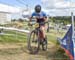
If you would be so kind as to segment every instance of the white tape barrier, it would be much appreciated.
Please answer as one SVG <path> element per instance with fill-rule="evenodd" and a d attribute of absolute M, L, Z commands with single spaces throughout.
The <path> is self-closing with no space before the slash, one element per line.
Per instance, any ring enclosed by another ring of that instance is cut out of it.
<path fill-rule="evenodd" d="M 0 29 L 12 30 L 23 32 L 27 33 L 31 33 L 29 32 L 31 31 L 20 29 L 9 27 L 0 27 Z"/>

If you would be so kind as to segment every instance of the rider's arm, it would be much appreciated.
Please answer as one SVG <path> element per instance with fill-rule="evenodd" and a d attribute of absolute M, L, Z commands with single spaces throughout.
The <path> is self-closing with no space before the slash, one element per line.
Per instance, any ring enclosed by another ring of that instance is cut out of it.
<path fill-rule="evenodd" d="M 47 16 L 44 12 L 43 14 L 45 22 L 46 21 L 48 21 Z"/>
<path fill-rule="evenodd" d="M 35 13 L 33 12 L 30 17 L 29 20 L 30 22 L 32 19 L 35 15 Z"/>
<path fill-rule="evenodd" d="M 35 15 L 36 17 L 35 13 L 32 13 L 29 19 L 29 25 L 31 25 L 32 20 L 36 20 L 36 19 Z"/>

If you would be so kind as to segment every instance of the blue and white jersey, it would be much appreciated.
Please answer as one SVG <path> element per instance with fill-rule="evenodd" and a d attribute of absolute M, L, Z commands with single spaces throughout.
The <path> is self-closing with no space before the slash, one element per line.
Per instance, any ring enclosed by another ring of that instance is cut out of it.
<path fill-rule="evenodd" d="M 42 11 L 39 13 L 33 12 L 31 15 L 31 17 L 35 17 L 33 16 L 38 17 L 36 16 L 41 17 L 43 17 L 38 19 L 37 18 L 37 22 L 39 22 L 39 23 L 44 21 L 44 19 L 42 18 L 47 17 L 46 13 Z"/>
<path fill-rule="evenodd" d="M 47 17 L 45 11 L 44 13 L 43 11 L 39 13 L 33 12 L 31 16 L 33 17 L 34 16 L 46 17 Z"/>

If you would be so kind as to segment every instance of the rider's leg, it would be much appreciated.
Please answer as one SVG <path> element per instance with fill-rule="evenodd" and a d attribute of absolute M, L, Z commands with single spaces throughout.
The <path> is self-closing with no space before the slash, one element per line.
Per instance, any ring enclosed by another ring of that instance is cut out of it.
<path fill-rule="evenodd" d="M 40 26 L 40 29 L 42 33 L 42 38 L 45 38 L 45 26 Z"/>
<path fill-rule="evenodd" d="M 42 42 L 42 50 L 45 51 L 46 51 L 46 48 L 43 47 L 46 46 L 47 42 L 45 30 L 45 26 L 41 26 L 40 28 L 42 32 L 42 39 L 43 37 Z"/>

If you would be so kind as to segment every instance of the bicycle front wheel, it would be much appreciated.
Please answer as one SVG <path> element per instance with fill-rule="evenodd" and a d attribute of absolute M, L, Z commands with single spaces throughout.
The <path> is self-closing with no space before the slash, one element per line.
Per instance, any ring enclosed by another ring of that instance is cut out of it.
<path fill-rule="evenodd" d="M 34 54 L 38 52 L 39 50 L 39 45 L 40 47 L 38 36 L 37 32 L 35 30 L 31 32 L 28 38 L 29 38 L 28 41 L 28 48 L 30 52 L 30 53 Z"/>

